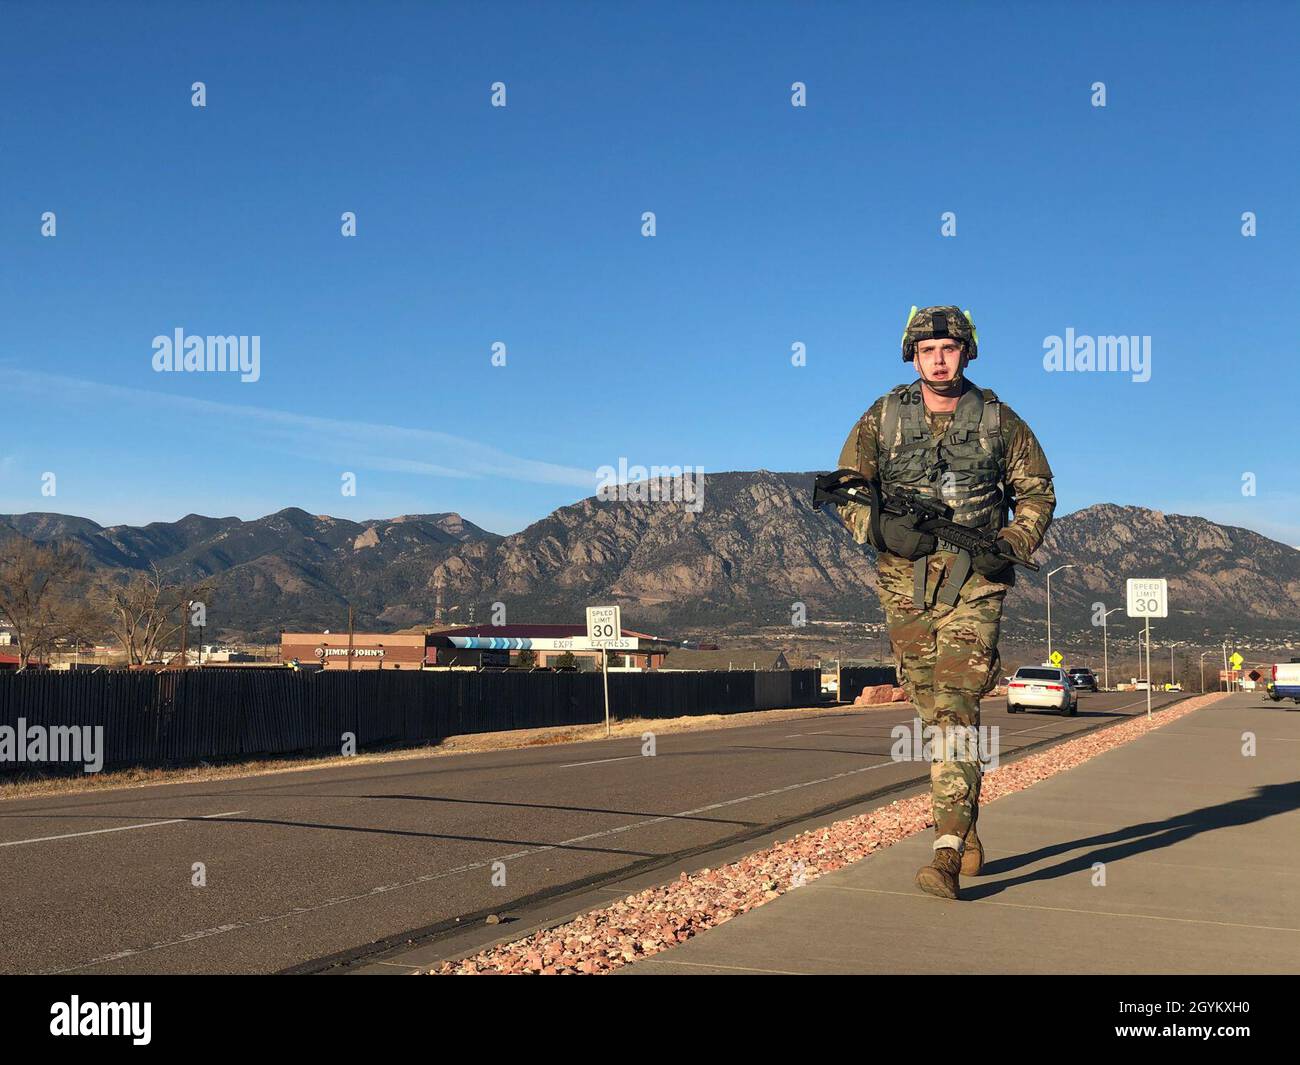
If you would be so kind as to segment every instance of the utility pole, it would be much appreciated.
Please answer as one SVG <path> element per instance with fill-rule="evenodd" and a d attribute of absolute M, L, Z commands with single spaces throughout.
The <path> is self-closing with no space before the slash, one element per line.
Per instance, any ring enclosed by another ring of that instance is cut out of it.
<path fill-rule="evenodd" d="M 354 647 L 354 622 L 353 607 L 349 603 L 348 612 L 348 642 L 347 669 L 349 670 L 353 669 Z"/>

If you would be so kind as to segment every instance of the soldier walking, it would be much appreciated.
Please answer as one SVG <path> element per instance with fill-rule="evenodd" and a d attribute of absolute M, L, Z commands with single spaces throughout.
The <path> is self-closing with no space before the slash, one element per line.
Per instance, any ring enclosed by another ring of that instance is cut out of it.
<path fill-rule="evenodd" d="M 916 515 L 873 515 L 865 503 L 844 503 L 839 512 L 857 541 L 876 547 L 879 593 L 900 681 L 932 739 L 931 791 L 935 833 L 933 861 L 916 872 L 916 886 L 931 895 L 959 898 L 959 875 L 978 876 L 985 856 L 976 831 L 982 768 L 974 738 L 979 725 L 979 699 L 998 684 L 1001 669 L 998 641 L 1004 598 L 1014 581 L 1014 567 L 993 552 L 972 556 L 952 549 L 916 528 Z M 1043 541 L 1055 508 L 1053 475 L 1041 447 L 1027 424 L 989 389 L 982 389 L 965 377 L 966 366 L 978 356 L 977 336 L 970 316 L 952 305 L 912 309 L 902 340 L 902 360 L 914 364 L 919 379 L 897 387 L 875 401 L 850 432 L 840 456 L 838 467 L 855 470 L 886 492 L 907 488 L 951 506 L 955 522 L 996 533 L 1001 552 L 1028 560 Z"/>

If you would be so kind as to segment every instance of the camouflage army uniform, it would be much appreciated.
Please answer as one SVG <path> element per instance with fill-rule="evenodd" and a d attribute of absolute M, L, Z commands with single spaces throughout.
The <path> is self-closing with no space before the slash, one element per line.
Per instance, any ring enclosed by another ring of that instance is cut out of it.
<path fill-rule="evenodd" d="M 922 605 L 914 603 L 914 562 L 885 551 L 878 552 L 878 587 L 900 681 L 924 724 L 948 733 L 949 728 L 979 727 L 979 699 L 999 682 L 1001 665 L 997 647 L 1004 598 L 1015 577 L 1012 569 L 992 580 L 972 570 L 961 586 L 955 605 L 948 606 L 937 595 L 959 556 L 941 548 L 927 558 Z M 999 404 L 1005 482 L 1016 498 L 1014 521 L 998 532 L 1020 558 L 1030 559 L 1043 540 L 1055 507 L 1052 473 L 1033 431 L 1004 403 Z M 962 752 L 936 742 L 931 770 L 931 793 L 936 836 L 933 848 L 953 848 L 959 855 L 977 818 L 981 771 L 973 743 Z M 881 396 L 854 426 L 840 454 L 839 467 L 856 470 L 869 479 L 878 480 L 881 420 L 886 397 Z M 859 543 L 867 542 L 868 508 L 857 503 L 840 506 L 841 515 Z M 948 430 L 955 412 L 935 412 L 925 407 L 924 418 L 936 441 Z"/>

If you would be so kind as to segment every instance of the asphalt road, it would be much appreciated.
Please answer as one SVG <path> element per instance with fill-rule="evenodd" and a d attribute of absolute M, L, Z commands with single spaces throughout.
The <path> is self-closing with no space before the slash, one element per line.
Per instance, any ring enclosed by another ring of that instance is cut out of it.
<path fill-rule="evenodd" d="M 257 777 L 0 802 L 0 971 L 11 973 L 266 973 L 374 956 L 379 947 L 432 936 L 493 911 L 518 916 L 566 891 L 662 864 L 665 880 L 677 874 L 676 861 L 738 839 L 764 837 L 784 825 L 881 795 L 881 801 L 929 776 L 926 763 L 891 760 L 891 727 L 913 719 L 910 706 L 658 736 L 656 757 L 642 757 L 640 739 L 623 739 L 322 769 Z M 1003 700 L 984 700 L 981 723 L 999 728 L 1000 758 L 1145 711 L 1141 693 L 1082 694 L 1075 719 L 1041 711 L 1007 716 Z M 1182 698 L 1159 693 L 1154 707 Z M 194 886 L 199 862 L 206 886 Z"/>

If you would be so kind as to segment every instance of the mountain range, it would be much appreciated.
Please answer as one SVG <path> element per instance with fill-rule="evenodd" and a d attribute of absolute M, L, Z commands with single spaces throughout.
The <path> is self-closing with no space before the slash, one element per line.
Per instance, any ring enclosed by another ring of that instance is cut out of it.
<path fill-rule="evenodd" d="M 175 522 L 103 527 L 85 518 L 46 513 L 0 516 L 0 529 L 41 541 L 70 541 L 84 549 L 96 580 L 113 580 L 155 564 L 175 579 L 211 579 L 208 621 L 212 637 L 274 640 L 279 630 L 340 629 L 353 605 L 358 631 L 490 622 L 494 603 L 504 603 L 506 622 L 582 622 L 586 604 L 620 603 L 625 627 L 676 637 L 789 629 L 801 603 L 810 626 L 880 621 L 871 550 L 857 545 L 835 517 L 810 507 L 811 474 L 761 471 L 708 474 L 699 512 L 679 502 L 577 501 L 509 536 L 494 535 L 452 512 L 352 521 L 289 508 L 252 521 L 189 515 Z M 1021 572 L 1007 599 L 1003 635 L 1030 637 L 1044 628 L 1046 571 L 1070 563 L 1052 582 L 1054 632 L 1088 631 L 1097 603 L 1123 608 L 1126 577 L 1168 578 L 1171 618 L 1158 623 L 1166 637 L 1217 641 L 1229 632 L 1286 645 L 1300 639 L 1300 551 L 1246 529 L 1144 508 L 1101 503 L 1056 518 L 1036 555 L 1041 573 Z"/>

